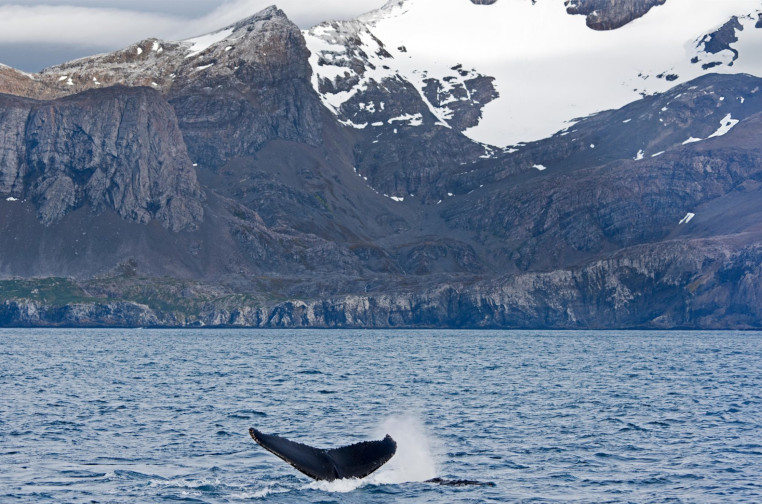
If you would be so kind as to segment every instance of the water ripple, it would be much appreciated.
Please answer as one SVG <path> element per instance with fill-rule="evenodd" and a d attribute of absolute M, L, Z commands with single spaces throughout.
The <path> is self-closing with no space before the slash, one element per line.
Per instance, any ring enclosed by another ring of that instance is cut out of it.
<path fill-rule="evenodd" d="M 756 333 L 688 332 L 248 331 L 0 330 L 0 384 L 5 398 L 0 404 L 0 502 L 241 502 L 310 503 L 423 502 L 661 503 L 762 502 L 762 337 Z M 400 447 L 393 461 L 365 481 L 325 485 L 312 482 L 251 442 L 247 432 L 250 425 L 324 448 L 394 433 Z M 495 482 L 495 487 L 446 487 L 422 482 L 432 476 Z"/>

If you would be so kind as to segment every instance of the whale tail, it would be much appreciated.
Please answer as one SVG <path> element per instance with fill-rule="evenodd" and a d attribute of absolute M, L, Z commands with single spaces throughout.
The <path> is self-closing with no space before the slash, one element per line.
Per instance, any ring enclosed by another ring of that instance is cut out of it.
<path fill-rule="evenodd" d="M 314 479 L 330 481 L 347 478 L 363 478 L 374 472 L 392 458 L 396 451 L 397 446 L 395 441 L 388 435 L 382 440 L 362 442 L 339 448 L 326 450 L 313 447 L 292 441 L 275 435 L 265 434 L 251 427 L 249 431 L 251 436 L 259 445 L 285 461 L 304 474 Z"/>

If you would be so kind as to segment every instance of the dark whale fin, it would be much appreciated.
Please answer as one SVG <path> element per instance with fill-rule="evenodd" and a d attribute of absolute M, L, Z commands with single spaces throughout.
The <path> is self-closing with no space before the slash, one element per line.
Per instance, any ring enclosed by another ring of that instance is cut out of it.
<path fill-rule="evenodd" d="M 330 481 L 346 478 L 362 478 L 372 473 L 388 461 L 396 453 L 396 443 L 388 434 L 383 440 L 362 442 L 340 448 L 327 450 L 312 447 L 274 435 L 265 434 L 251 427 L 249 431 L 252 438 L 261 446 L 313 479 Z"/>

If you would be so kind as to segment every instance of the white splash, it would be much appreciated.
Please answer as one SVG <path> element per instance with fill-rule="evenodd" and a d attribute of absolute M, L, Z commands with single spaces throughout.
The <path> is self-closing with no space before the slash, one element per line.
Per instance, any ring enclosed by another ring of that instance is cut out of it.
<path fill-rule="evenodd" d="M 379 429 L 377 435 L 382 436 L 388 434 L 397 442 L 397 451 L 394 457 L 378 471 L 367 478 L 371 484 L 393 484 L 424 481 L 436 477 L 437 472 L 430 438 L 421 422 L 412 416 L 403 417 L 392 417 L 386 420 Z"/>
<path fill-rule="evenodd" d="M 390 417 L 381 424 L 375 432 L 374 439 L 382 439 L 387 433 L 397 442 L 397 451 L 391 460 L 374 473 L 363 479 L 344 479 L 331 482 L 317 481 L 310 483 L 307 488 L 315 489 L 335 493 L 347 493 L 367 485 L 377 485 L 398 484 L 412 482 L 422 482 L 437 476 L 436 465 L 432 449 L 432 443 L 423 425 L 418 419 L 411 416 Z"/>

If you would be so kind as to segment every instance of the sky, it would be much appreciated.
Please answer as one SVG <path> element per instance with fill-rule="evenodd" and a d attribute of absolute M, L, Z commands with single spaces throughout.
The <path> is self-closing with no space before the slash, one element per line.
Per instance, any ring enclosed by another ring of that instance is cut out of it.
<path fill-rule="evenodd" d="M 253 14 L 275 3 L 300 27 L 307 28 L 326 20 L 351 18 L 384 5 L 384 0 L 196 0 L 0 0 L 0 63 L 34 73 L 45 67 L 88 55 L 116 50 L 146 38 L 155 37 L 168 40 L 178 40 L 210 32 Z"/>

